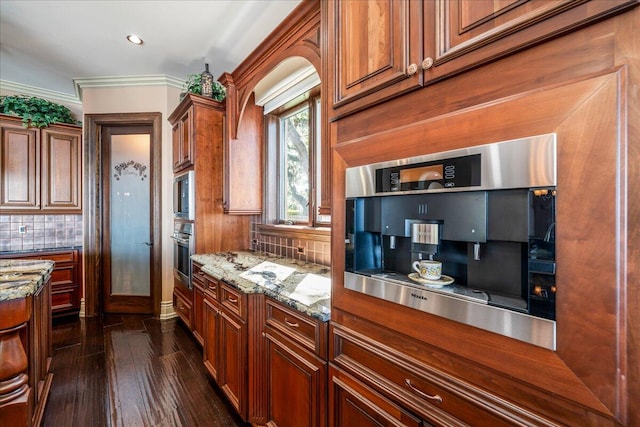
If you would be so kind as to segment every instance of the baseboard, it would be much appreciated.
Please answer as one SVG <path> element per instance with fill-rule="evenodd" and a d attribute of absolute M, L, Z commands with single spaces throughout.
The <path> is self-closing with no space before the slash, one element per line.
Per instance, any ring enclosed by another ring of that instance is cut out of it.
<path fill-rule="evenodd" d="M 86 317 L 85 312 L 85 299 L 83 298 L 81 298 L 80 302 L 80 306 L 79 317 L 82 318 Z"/>
<path fill-rule="evenodd" d="M 178 316 L 173 307 L 173 300 L 168 300 L 170 301 L 162 301 L 160 305 L 160 320 L 166 320 L 174 318 Z"/>

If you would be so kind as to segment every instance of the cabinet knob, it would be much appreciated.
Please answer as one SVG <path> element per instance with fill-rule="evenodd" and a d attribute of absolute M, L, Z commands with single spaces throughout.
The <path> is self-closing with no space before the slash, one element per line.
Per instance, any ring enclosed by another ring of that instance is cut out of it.
<path fill-rule="evenodd" d="M 432 67 L 434 62 L 432 58 L 430 57 L 426 57 L 422 62 L 422 68 L 423 70 L 427 70 L 431 68 Z"/>
<path fill-rule="evenodd" d="M 407 69 L 407 74 L 410 76 L 414 75 L 418 71 L 418 67 L 417 64 L 413 63 L 409 65 Z"/>

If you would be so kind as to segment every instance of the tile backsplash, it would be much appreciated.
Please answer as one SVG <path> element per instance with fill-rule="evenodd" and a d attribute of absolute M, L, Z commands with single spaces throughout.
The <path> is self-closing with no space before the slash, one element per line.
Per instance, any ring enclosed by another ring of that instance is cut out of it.
<path fill-rule="evenodd" d="M 285 228 L 275 236 L 273 233 L 261 233 L 259 228 L 260 224 L 253 222 L 251 225 L 251 241 L 250 246 L 251 250 L 260 251 L 282 256 L 288 258 L 330 266 L 331 264 L 331 246 L 329 238 L 300 237 L 298 232 L 288 236 Z"/>
<path fill-rule="evenodd" d="M 75 246 L 81 246 L 83 242 L 83 232 L 82 215 L 49 215 L 35 214 L 33 215 L 0 215 L 0 252 L 13 251 L 23 251 Z"/>

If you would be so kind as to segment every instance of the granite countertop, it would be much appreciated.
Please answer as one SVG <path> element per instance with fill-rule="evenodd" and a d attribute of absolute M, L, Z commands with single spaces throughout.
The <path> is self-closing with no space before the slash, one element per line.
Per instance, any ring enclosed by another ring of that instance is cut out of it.
<path fill-rule="evenodd" d="M 24 298 L 33 294 L 47 281 L 54 267 L 54 262 L 47 260 L 34 260 L 9 259 L 5 260 L 0 260 L 0 301 L 6 301 L 15 299 Z"/>
<path fill-rule="evenodd" d="M 191 256 L 192 260 L 202 265 L 202 271 L 226 283 L 247 294 L 256 293 L 262 293 L 279 301 L 299 311 L 325 322 L 329 320 L 330 316 L 331 285 L 330 270 L 328 266 L 304 262 L 260 252 L 225 252 L 213 254 L 198 254 Z"/>
<path fill-rule="evenodd" d="M 52 252 L 73 250 L 77 249 L 81 249 L 84 247 L 81 245 L 75 245 L 71 246 L 63 246 L 57 247 L 39 248 L 18 250 L 0 251 L 0 258 L 4 256 L 10 256 L 22 254 L 29 254 L 43 252 Z"/>

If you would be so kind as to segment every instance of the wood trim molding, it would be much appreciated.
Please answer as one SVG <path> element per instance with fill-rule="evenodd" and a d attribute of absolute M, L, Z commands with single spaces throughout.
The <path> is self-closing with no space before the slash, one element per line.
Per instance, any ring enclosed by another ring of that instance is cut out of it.
<path fill-rule="evenodd" d="M 152 126 L 153 148 L 153 168 L 159 176 L 161 172 L 162 118 L 161 113 L 129 113 L 89 114 L 85 115 L 83 147 L 84 189 L 84 248 L 83 267 L 85 276 L 84 313 L 86 317 L 92 317 L 100 314 L 103 309 L 103 303 L 101 293 L 101 281 L 103 264 L 101 251 L 102 243 L 102 219 L 101 206 L 102 202 L 101 179 L 101 131 L 104 126 L 119 125 L 145 125 Z M 153 179 L 153 216 L 157 219 L 154 223 L 154 263 L 153 268 L 154 274 L 151 279 L 151 293 L 153 301 L 154 316 L 159 317 L 162 286 L 161 263 L 162 234 L 161 229 L 161 179 Z"/>
<path fill-rule="evenodd" d="M 517 138 L 529 135 L 556 132 L 559 139 L 558 188 L 560 192 L 557 223 L 564 237 L 558 245 L 558 288 L 562 288 L 562 299 L 558 305 L 558 349 L 554 352 L 458 324 L 435 316 L 423 315 L 365 295 L 356 295 L 343 287 L 344 244 L 340 238 L 332 242 L 333 265 L 332 320 L 339 322 L 338 313 L 343 311 L 375 323 L 379 318 L 371 313 L 389 311 L 397 331 L 462 358 L 472 360 L 480 366 L 517 378 L 535 388 L 589 409 L 589 417 L 625 420 L 627 408 L 625 379 L 631 371 L 625 356 L 629 352 L 627 313 L 638 309 L 634 301 L 619 299 L 626 295 L 629 263 L 626 247 L 634 230 L 620 229 L 619 221 L 627 215 L 628 194 L 634 194 L 637 186 L 627 182 L 628 147 L 625 139 L 629 126 L 625 118 L 626 71 L 623 67 L 562 84 L 525 92 L 484 104 L 441 115 L 394 129 L 338 143 L 334 151 L 333 215 L 340 218 L 344 215 L 344 171 L 346 167 Z M 598 262 L 587 265 L 584 254 L 599 253 Z M 344 235 L 344 223 L 335 221 L 333 230 L 336 235 Z M 609 237 L 605 240 L 592 237 L 587 230 L 595 230 Z M 605 274 L 595 282 L 590 268 Z M 431 325 L 424 328 L 415 328 L 416 321 Z M 385 143 L 391 140 L 405 142 L 401 145 Z"/>

